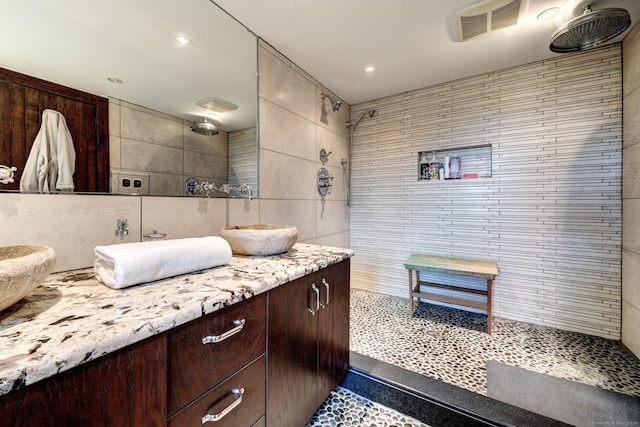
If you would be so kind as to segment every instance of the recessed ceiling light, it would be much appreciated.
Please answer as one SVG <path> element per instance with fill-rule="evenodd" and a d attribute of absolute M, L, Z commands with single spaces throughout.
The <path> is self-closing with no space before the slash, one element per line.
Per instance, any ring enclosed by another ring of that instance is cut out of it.
<path fill-rule="evenodd" d="M 109 77 L 106 79 L 110 82 L 118 84 L 122 84 L 123 82 L 122 80 L 116 77 Z"/>
<path fill-rule="evenodd" d="M 375 66 L 367 66 L 366 68 L 365 66 L 365 71 L 368 72 L 372 72 L 376 70 Z"/>
<path fill-rule="evenodd" d="M 183 35 L 179 35 L 175 37 L 175 40 L 179 42 L 178 43 L 185 45 L 191 43 L 191 40 L 187 37 Z"/>
<path fill-rule="evenodd" d="M 553 7 L 542 11 L 539 15 L 538 13 L 537 19 L 540 21 L 548 20 L 554 17 L 559 13 L 560 9 L 559 7 Z"/>

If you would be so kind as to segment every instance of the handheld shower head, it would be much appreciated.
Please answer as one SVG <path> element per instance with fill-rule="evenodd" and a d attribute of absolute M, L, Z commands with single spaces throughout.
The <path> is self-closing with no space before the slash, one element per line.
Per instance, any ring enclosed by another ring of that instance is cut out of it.
<path fill-rule="evenodd" d="M 323 100 L 328 99 L 330 102 L 332 106 L 332 110 L 335 112 L 339 111 L 342 105 L 341 101 L 337 99 L 334 99 L 328 95 L 322 92 L 321 97 Z"/>

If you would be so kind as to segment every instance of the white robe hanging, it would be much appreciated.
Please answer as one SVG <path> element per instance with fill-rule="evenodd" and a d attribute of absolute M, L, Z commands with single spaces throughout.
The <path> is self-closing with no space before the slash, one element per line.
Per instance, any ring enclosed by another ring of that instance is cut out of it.
<path fill-rule="evenodd" d="M 63 115 L 55 110 L 47 109 L 42 112 L 42 123 L 39 131 L 35 139 L 23 172 L 20 183 L 21 191 L 39 192 L 60 191 L 73 191 L 74 187 L 73 178 L 75 171 L 75 164 L 76 156 L 72 138 Z"/>

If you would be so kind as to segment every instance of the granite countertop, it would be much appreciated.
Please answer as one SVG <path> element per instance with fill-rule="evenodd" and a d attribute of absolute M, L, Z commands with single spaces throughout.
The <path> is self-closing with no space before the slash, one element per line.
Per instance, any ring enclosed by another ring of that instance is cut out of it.
<path fill-rule="evenodd" d="M 351 257 L 354 253 L 349 249 L 303 244 L 298 243 L 288 252 L 279 256 L 256 257 L 235 256 L 224 266 L 118 290 L 110 289 L 96 280 L 92 268 L 56 273 L 51 275 L 27 297 L 0 313 L 0 396 L 165 331 L 313 272 Z"/>

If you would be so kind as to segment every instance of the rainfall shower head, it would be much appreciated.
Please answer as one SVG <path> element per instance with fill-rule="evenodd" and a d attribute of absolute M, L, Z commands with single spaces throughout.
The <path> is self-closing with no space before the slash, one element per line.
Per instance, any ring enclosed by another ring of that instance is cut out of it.
<path fill-rule="evenodd" d="M 350 120 L 345 122 L 345 126 L 348 128 L 355 127 L 358 122 L 366 115 L 367 115 L 371 118 L 375 115 L 376 111 L 375 109 L 372 109 L 361 113 L 356 119 L 352 121 Z"/>
<path fill-rule="evenodd" d="M 608 8 L 595 11 L 592 11 L 590 5 L 586 6 L 582 15 L 571 20 L 558 28 L 551 38 L 549 47 L 551 51 L 561 53 L 587 50 L 598 46 L 616 37 L 621 34 L 630 26 L 631 22 L 630 15 L 625 9 L 617 8 Z"/>
<path fill-rule="evenodd" d="M 333 111 L 335 112 L 339 111 L 342 105 L 342 103 L 340 100 L 334 99 L 328 95 L 322 92 L 321 97 L 324 101 L 325 98 L 329 100 L 331 103 Z"/>
<path fill-rule="evenodd" d="M 212 123 L 208 122 L 206 118 L 202 122 L 198 122 L 193 124 L 190 129 L 194 132 L 202 135 L 206 135 L 210 136 L 217 135 L 219 132 L 216 126 Z"/>

